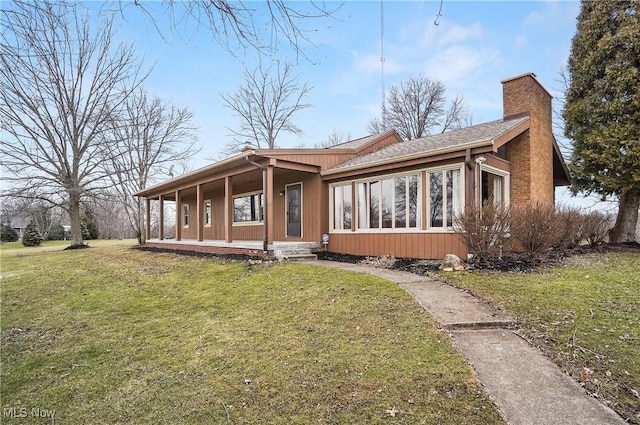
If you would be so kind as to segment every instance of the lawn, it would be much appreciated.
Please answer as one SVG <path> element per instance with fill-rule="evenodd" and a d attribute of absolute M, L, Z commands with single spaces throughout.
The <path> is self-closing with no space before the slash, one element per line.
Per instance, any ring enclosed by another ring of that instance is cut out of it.
<path fill-rule="evenodd" d="M 55 424 L 264 424 L 378 424 L 503 424 L 495 408 L 478 385 L 471 370 L 449 339 L 413 299 L 396 285 L 374 277 L 302 264 L 262 265 L 134 250 L 128 242 L 95 242 L 90 249 L 69 251 L 2 247 L 1 314 L 2 346 L 1 393 L 4 423 L 30 423 L 8 416 L 38 409 L 55 412 Z"/>
<path fill-rule="evenodd" d="M 562 265 L 535 273 L 514 273 L 476 272 L 441 276 L 456 285 L 493 302 L 520 319 L 525 334 L 592 394 L 611 406 L 626 419 L 636 424 L 640 424 L 640 252 L 594 254 L 570 258 Z"/>

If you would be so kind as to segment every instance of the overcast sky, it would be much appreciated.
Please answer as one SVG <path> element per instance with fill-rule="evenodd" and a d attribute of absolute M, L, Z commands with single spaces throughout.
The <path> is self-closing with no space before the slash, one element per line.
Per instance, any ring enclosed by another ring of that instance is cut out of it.
<path fill-rule="evenodd" d="M 458 94 L 463 97 L 475 124 L 502 118 L 501 80 L 527 72 L 534 72 L 542 84 L 556 97 L 561 97 L 560 71 L 566 63 L 580 5 L 578 1 L 443 1 L 441 15 L 435 24 L 441 1 L 388 1 L 384 2 L 384 82 L 386 87 L 419 75 L 444 82 L 448 99 Z M 326 2 L 328 8 L 339 7 L 332 17 L 306 21 L 304 25 L 313 44 L 301 44 L 307 57 L 296 57 L 292 51 L 282 46 L 277 53 L 263 57 L 263 61 L 293 62 L 300 81 L 313 87 L 306 101 L 314 106 L 295 115 L 292 121 L 304 131 L 303 137 L 281 134 L 277 141 L 278 147 L 313 147 L 335 130 L 355 138 L 367 136 L 367 123 L 381 112 L 381 2 L 376 1 Z M 205 28 L 185 27 L 176 34 L 163 31 L 163 35 L 136 11 L 129 8 L 125 14 L 130 24 L 120 26 L 119 36 L 124 40 L 135 41 L 137 52 L 153 70 L 146 84 L 148 90 L 193 111 L 203 150 L 190 166 L 199 167 L 208 164 L 207 158 L 217 158 L 224 145 L 232 139 L 227 128 L 237 126 L 237 117 L 221 104 L 220 94 L 236 90 L 243 82 L 243 71 L 257 67 L 259 57 L 254 51 L 235 49 L 233 55 L 213 39 Z M 264 12 L 262 2 L 248 2 L 248 7 L 255 7 L 257 18 Z M 304 8 L 308 2 L 292 4 Z"/>

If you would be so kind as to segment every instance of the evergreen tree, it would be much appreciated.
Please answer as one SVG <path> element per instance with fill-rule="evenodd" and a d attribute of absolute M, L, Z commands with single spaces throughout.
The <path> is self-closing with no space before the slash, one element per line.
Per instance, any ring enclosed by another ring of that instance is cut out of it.
<path fill-rule="evenodd" d="M 47 239 L 50 240 L 61 240 L 65 239 L 65 231 L 63 226 L 59 224 L 54 224 L 51 228 L 48 233 Z"/>
<path fill-rule="evenodd" d="M 82 236 L 84 240 L 94 240 L 99 238 L 99 230 L 96 222 L 96 218 L 90 210 L 87 210 L 83 215 L 81 219 L 81 228 Z"/>
<path fill-rule="evenodd" d="M 39 246 L 42 240 L 41 236 L 39 232 L 35 223 L 32 220 L 27 226 L 24 231 L 22 242 L 23 245 L 28 247 L 33 246 Z"/>
<path fill-rule="evenodd" d="M 0 227 L 0 241 L 5 242 L 14 242 L 18 240 L 19 236 L 17 232 L 8 224 L 2 223 Z"/>
<path fill-rule="evenodd" d="M 618 216 L 609 241 L 617 243 L 635 241 L 635 232 L 640 204 L 640 0 L 600 0 L 596 1 L 583 1 L 577 24 L 577 32 L 573 39 L 570 56 L 568 61 L 569 85 L 566 95 L 566 104 L 563 112 L 566 136 L 573 140 L 573 150 L 569 166 L 572 176 L 572 191 L 618 196 L 619 202 Z"/>

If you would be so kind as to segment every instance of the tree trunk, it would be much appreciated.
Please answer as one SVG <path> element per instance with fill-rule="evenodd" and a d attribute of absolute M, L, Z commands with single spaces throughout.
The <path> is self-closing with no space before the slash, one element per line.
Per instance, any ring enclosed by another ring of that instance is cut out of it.
<path fill-rule="evenodd" d="M 80 205 L 80 200 L 79 191 L 76 189 L 72 189 L 68 191 L 69 193 L 69 211 L 71 231 L 71 246 L 78 246 L 83 244 L 83 241 L 81 228 Z"/>
<path fill-rule="evenodd" d="M 619 201 L 619 208 L 615 224 L 610 233 L 610 243 L 614 243 L 637 242 L 636 229 L 640 204 L 640 189 L 633 189 L 621 194 Z"/>
<path fill-rule="evenodd" d="M 136 231 L 139 245 L 144 245 L 146 242 L 146 227 L 145 216 L 146 214 L 144 206 L 146 203 L 142 202 L 141 198 L 137 197 L 138 219 L 138 225 Z"/>

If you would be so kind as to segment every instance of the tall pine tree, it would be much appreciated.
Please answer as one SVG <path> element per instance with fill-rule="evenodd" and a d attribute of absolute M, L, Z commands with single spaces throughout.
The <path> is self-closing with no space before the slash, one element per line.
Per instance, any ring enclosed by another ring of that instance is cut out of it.
<path fill-rule="evenodd" d="M 573 140 L 573 150 L 569 166 L 572 176 L 572 191 L 618 196 L 619 202 L 618 216 L 610 237 L 612 243 L 636 241 L 635 232 L 640 204 L 640 0 L 611 0 L 583 1 L 577 21 L 577 32 L 573 39 L 568 63 L 569 85 L 566 95 L 566 104 L 563 112 L 566 136 Z"/>

